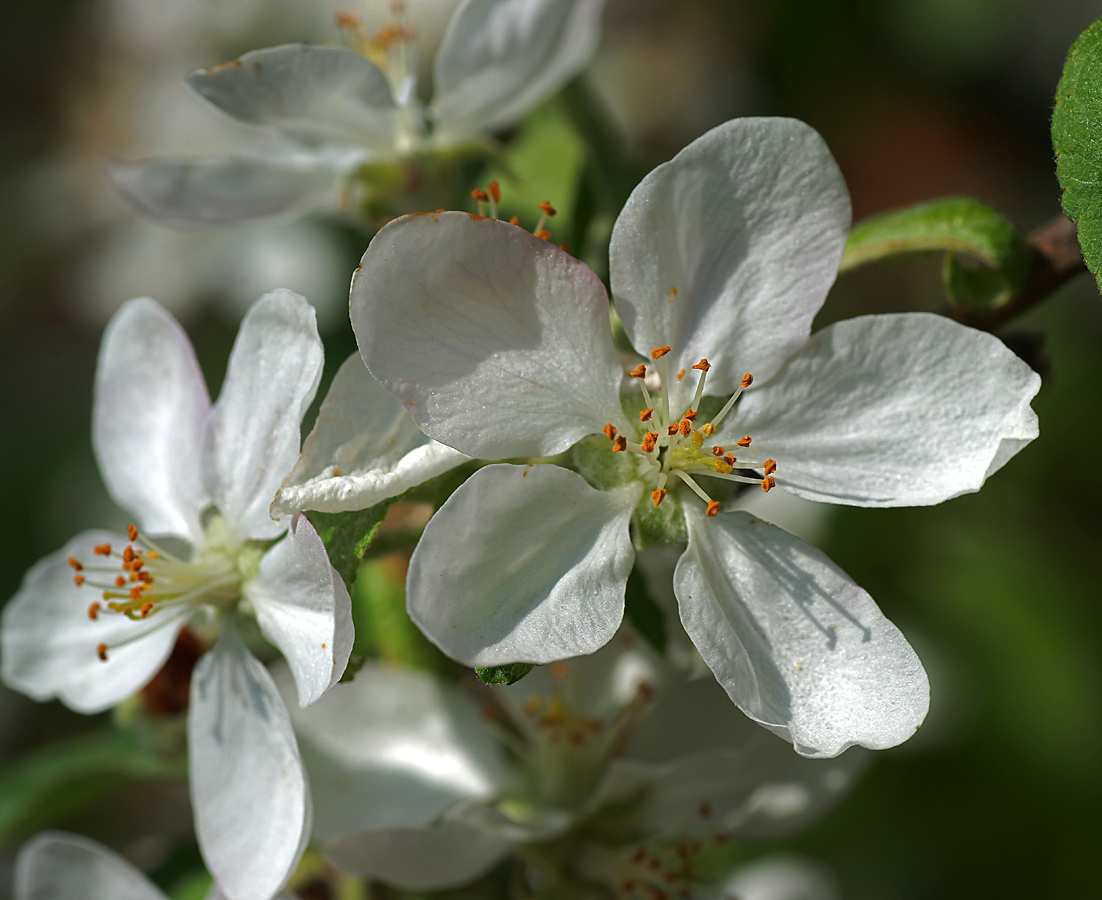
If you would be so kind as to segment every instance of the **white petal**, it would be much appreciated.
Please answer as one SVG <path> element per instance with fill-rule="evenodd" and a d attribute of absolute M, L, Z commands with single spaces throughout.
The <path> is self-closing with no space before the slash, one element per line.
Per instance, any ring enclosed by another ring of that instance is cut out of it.
<path fill-rule="evenodd" d="M 751 388 L 744 397 L 730 427 L 753 436 L 756 457 L 777 459 L 777 484 L 807 499 L 863 506 L 927 505 L 978 489 L 991 474 L 1038 434 L 1037 418 L 1028 404 L 1040 387 L 1040 378 L 997 338 L 933 314 L 909 313 L 861 317 L 839 322 L 815 334 L 768 384 Z"/>
<path fill-rule="evenodd" d="M 823 866 L 810 860 L 791 855 L 776 855 L 759 859 L 742 867 L 729 879 L 724 882 L 720 890 L 720 897 L 736 897 L 740 900 L 841 900 L 842 894 L 833 875 Z"/>
<path fill-rule="evenodd" d="M 22 847 L 18 855 L 14 880 L 14 900 L 129 900 L 165 900 L 165 895 L 126 860 L 94 841 L 78 835 L 52 831 L 39 834 Z"/>
<path fill-rule="evenodd" d="M 790 742 L 804 756 L 835 756 L 854 744 L 881 750 L 903 742 L 919 727 L 928 710 L 929 684 L 921 663 L 898 629 L 884 617 L 870 596 L 818 550 L 778 528 L 739 512 L 708 518 L 695 505 L 686 509 L 690 543 L 676 570 L 674 583 L 684 627 L 734 703 L 753 719 Z"/>
<path fill-rule="evenodd" d="M 468 479 L 433 516 L 414 552 L 407 578 L 407 602 L 411 617 L 446 654 L 469 666 L 486 666 L 516 662 L 544 663 L 593 652 L 611 639 L 623 616 L 626 580 L 634 559 L 628 528 L 634 499 L 624 494 L 594 490 L 577 474 L 551 465 L 526 466 L 496 465 L 481 469 Z"/>
<path fill-rule="evenodd" d="M 257 576 L 245 585 L 245 595 L 254 608 L 261 633 L 280 649 L 294 674 L 300 706 L 306 706 L 318 700 L 343 674 L 352 645 L 351 602 L 343 582 L 330 565 L 324 544 L 308 520 L 299 513 L 292 518 L 287 536 L 270 549 L 261 560 Z"/>
<path fill-rule="evenodd" d="M 107 172 L 115 186 L 144 213 L 160 220 L 181 223 L 226 224 L 280 213 L 293 207 L 331 206 L 335 175 L 322 159 L 285 159 L 238 156 L 222 156 L 194 159 L 167 157 L 112 164 Z"/>
<path fill-rule="evenodd" d="M 368 664 L 348 683 L 337 685 L 322 700 L 307 709 L 290 709 L 310 781 L 315 810 L 313 838 L 327 845 L 348 834 L 383 829 L 425 827 L 460 800 L 494 800 L 509 779 L 510 771 L 496 738 L 481 717 L 479 707 L 455 687 L 420 671 Z"/>
<path fill-rule="evenodd" d="M 395 106 L 385 74 L 375 64 L 357 52 L 339 47 L 290 44 L 250 52 L 231 62 L 189 74 L 186 82 L 203 98 L 236 119 L 248 123 L 275 128 L 309 144 L 333 141 L 353 143 L 380 150 L 393 150 L 396 115 Z"/>
<path fill-rule="evenodd" d="M 803 122 L 780 118 L 734 119 L 711 130 L 648 175 L 632 193 L 615 225 L 609 251 L 613 298 L 633 347 L 646 356 L 653 347 L 671 345 L 674 351 L 666 357 L 671 374 L 707 358 L 712 366 L 707 379 L 709 394 L 731 393 L 746 371 L 761 379 L 775 372 L 787 356 L 806 340 L 813 318 L 834 280 L 850 225 L 850 204 L 842 176 L 822 138 Z M 695 390 L 696 377 L 684 381 L 683 390 Z"/>
<path fill-rule="evenodd" d="M 287 527 L 270 519 L 269 509 L 278 488 L 299 454 L 301 420 L 318 387 L 323 360 L 323 349 L 316 328 L 314 311 L 304 298 L 284 289 L 265 294 L 247 311 L 232 350 L 222 391 L 208 418 L 204 436 L 204 476 L 211 495 L 235 536 L 259 539 L 276 537 Z"/>
<path fill-rule="evenodd" d="M 494 836 L 482 833 L 463 823 L 445 823 L 439 827 L 420 829 L 403 829 L 369 832 L 351 835 L 327 848 L 326 854 L 341 868 L 350 873 L 372 878 L 404 889 L 434 891 L 467 884 L 490 869 L 510 850 L 510 843 Z"/>
<path fill-rule="evenodd" d="M 140 529 L 151 535 L 173 534 L 194 542 L 202 534 L 198 515 L 207 501 L 200 479 L 199 450 L 203 422 L 211 402 L 190 341 L 176 320 L 156 302 L 145 298 L 127 302 L 113 317 L 105 332 L 97 361 L 92 433 L 97 460 L 105 482 L 115 502 L 136 516 Z"/>
<path fill-rule="evenodd" d="M 401 404 L 372 378 L 358 354 L 353 354 L 340 368 L 320 408 L 314 427 L 304 442 L 301 455 L 276 496 L 270 512 L 277 516 L 304 509 L 337 512 L 369 508 L 451 469 L 470 458 L 423 435 Z"/>
<path fill-rule="evenodd" d="M 188 732 L 191 794 L 199 845 L 208 868 L 229 900 L 268 900 L 285 884 L 299 862 L 310 828 L 310 804 L 306 780 L 286 709 L 268 671 L 245 649 L 232 624 L 227 621 L 216 647 L 201 659 L 192 676 Z"/>
<path fill-rule="evenodd" d="M 439 139 L 453 142 L 510 124 L 586 67 L 596 49 L 604 0 L 467 0 L 452 18 L 434 62 L 435 95 L 431 110 L 436 120 Z"/>
<path fill-rule="evenodd" d="M 509 224 L 455 212 L 403 217 L 387 225 L 373 239 L 353 280 L 349 312 L 363 359 L 373 376 L 400 399 L 424 433 L 462 452 L 487 459 L 559 454 L 583 436 L 600 430 L 609 420 L 623 431 L 619 395 L 622 370 L 610 337 L 607 296 L 597 274 L 559 248 Z"/>
<path fill-rule="evenodd" d="M 119 549 L 127 544 L 126 537 L 98 530 L 80 534 L 59 551 L 38 561 L 27 573 L 20 589 L 4 607 L 0 632 L 2 676 L 5 684 L 39 701 L 57 697 L 69 707 L 83 713 L 96 713 L 115 705 L 144 686 L 161 667 L 173 648 L 176 635 L 186 620 L 186 611 L 154 612 L 148 619 L 136 621 L 103 609 L 94 621 L 87 615 L 91 602 L 101 601 L 101 589 L 75 586 L 75 572 L 66 561 L 71 557 L 88 565 L 101 559 L 93 554 L 93 546 L 108 543 Z M 96 650 L 101 643 L 107 645 L 107 661 L 101 661 Z"/>

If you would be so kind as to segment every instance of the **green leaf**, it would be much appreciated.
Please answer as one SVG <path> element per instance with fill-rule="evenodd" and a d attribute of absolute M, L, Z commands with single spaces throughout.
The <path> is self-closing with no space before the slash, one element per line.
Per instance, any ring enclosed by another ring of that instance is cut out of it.
<path fill-rule="evenodd" d="M 971 198 L 949 197 L 887 213 L 859 222 L 850 233 L 839 271 L 843 272 L 869 263 L 899 260 L 944 253 L 943 283 L 949 301 L 955 305 L 975 309 L 993 309 L 1006 305 L 1018 294 L 1025 282 L 1034 254 L 1023 235 L 1007 220 L 994 210 Z"/>
<path fill-rule="evenodd" d="M 637 568 L 633 568 L 627 582 L 625 600 L 625 615 L 633 627 L 659 654 L 664 654 L 667 642 L 667 634 L 662 610 L 647 590 L 645 580 Z"/>
<path fill-rule="evenodd" d="M 308 512 L 307 516 L 323 540 L 331 563 L 344 580 L 347 588 L 351 590 L 364 555 L 373 542 L 389 508 L 396 498 L 392 498 L 366 509 L 341 513 Z"/>
<path fill-rule="evenodd" d="M 498 666 L 475 668 L 476 674 L 485 685 L 510 685 L 515 683 L 532 671 L 534 665 L 530 663 L 512 663 Z"/>
<path fill-rule="evenodd" d="M 1052 126 L 1052 140 L 1057 159 L 1057 177 L 1063 191 L 1062 202 L 1065 215 L 1077 224 L 1079 242 L 1087 265 L 1102 290 L 1102 18 L 1094 23 L 1075 41 L 1069 52 L 1063 75 L 1057 87 Z"/>
<path fill-rule="evenodd" d="M 133 733 L 112 729 L 85 734 L 32 751 L 9 767 L 0 779 L 0 844 L 12 844 L 37 831 L 57 825 L 90 805 L 112 790 L 134 781 L 184 778 L 187 772 L 183 761 L 165 760 L 148 753 Z"/>

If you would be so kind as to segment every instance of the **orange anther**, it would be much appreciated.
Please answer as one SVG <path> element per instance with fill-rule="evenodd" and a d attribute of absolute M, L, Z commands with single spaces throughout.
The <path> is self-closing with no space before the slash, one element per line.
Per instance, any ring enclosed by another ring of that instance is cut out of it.
<path fill-rule="evenodd" d="M 93 548 L 96 555 L 107 556 L 111 555 L 111 545 L 109 544 L 104 544 L 98 545 Z"/>
<path fill-rule="evenodd" d="M 653 408 L 648 408 L 641 411 L 639 415 L 640 422 L 646 422 L 650 420 L 652 416 L 653 412 Z"/>
<path fill-rule="evenodd" d="M 672 347 L 668 346 L 654 348 L 651 352 L 652 360 L 657 360 L 664 356 L 672 350 Z"/>
<path fill-rule="evenodd" d="M 678 425 L 672 425 L 668 427 L 667 432 L 670 437 L 678 433 Z"/>
<path fill-rule="evenodd" d="M 133 542 L 138 539 L 138 531 L 134 524 L 130 524 L 127 527 L 129 541 Z"/>
<path fill-rule="evenodd" d="M 549 241 L 551 237 L 551 233 L 545 229 L 541 229 L 536 232 L 534 236 L 545 241 Z"/>
<path fill-rule="evenodd" d="M 613 452 L 618 452 L 625 451 L 627 447 L 627 443 L 626 438 L 622 435 L 615 437 L 612 448 Z"/>
<path fill-rule="evenodd" d="M 653 432 L 647 432 L 641 444 L 642 448 L 645 453 L 649 453 L 653 451 L 655 447 L 658 435 Z"/>
<path fill-rule="evenodd" d="M 144 585 L 136 585 L 130 589 L 129 594 L 131 600 L 140 600 Z"/>
<path fill-rule="evenodd" d="M 744 437 L 736 441 L 737 445 L 743 447 L 747 447 L 751 444 L 752 440 L 751 436 L 745 435 Z"/>
<path fill-rule="evenodd" d="M 144 561 L 140 558 L 135 558 L 130 562 L 128 566 L 129 570 L 136 572 L 140 570 L 144 566 Z"/>
<path fill-rule="evenodd" d="M 714 500 L 710 500 L 707 505 L 706 512 L 706 516 L 713 517 L 718 513 L 720 506 L 719 502 Z"/>
<path fill-rule="evenodd" d="M 471 190 L 471 197 L 477 201 L 486 202 L 489 200 L 489 196 L 486 191 L 476 188 Z"/>
<path fill-rule="evenodd" d="M 78 572 L 83 570 L 83 565 L 73 557 L 68 557 L 68 565 Z"/>
<path fill-rule="evenodd" d="M 123 552 L 123 557 L 124 563 L 129 563 L 137 556 L 132 546 L 128 545 Z"/>
<path fill-rule="evenodd" d="M 96 620 L 102 605 L 98 602 L 92 602 L 88 608 L 87 614 L 90 619 Z"/>
<path fill-rule="evenodd" d="M 712 447 L 713 456 L 720 457 L 724 456 L 725 450 L 722 446 L 717 445 Z"/>
<path fill-rule="evenodd" d="M 741 380 L 741 387 L 745 389 L 751 385 L 753 381 L 753 376 L 749 373 L 745 373 Z"/>
<path fill-rule="evenodd" d="M 702 432 L 707 436 L 713 435 L 716 431 L 716 426 L 712 423 L 706 423 L 702 428 Z"/>
<path fill-rule="evenodd" d="M 729 465 L 733 466 L 737 460 L 737 459 L 733 453 L 729 453 L 725 456 L 725 460 Z"/>
<path fill-rule="evenodd" d="M 116 576 L 115 583 L 116 587 L 122 588 L 126 583 L 126 579 L 123 575 Z"/>
<path fill-rule="evenodd" d="M 568 671 L 568 666 L 562 661 L 554 662 L 550 667 L 550 674 L 555 678 L 564 678 Z"/>
<path fill-rule="evenodd" d="M 489 195 L 493 200 L 496 203 L 500 202 L 501 193 L 498 181 L 494 180 L 489 183 L 488 188 Z"/>
<path fill-rule="evenodd" d="M 775 479 L 771 476 L 767 476 L 769 477 L 764 478 L 761 483 L 763 491 L 767 492 L 775 486 Z"/>
<path fill-rule="evenodd" d="M 764 464 L 764 472 L 765 476 L 770 476 L 777 470 L 777 462 L 773 459 L 767 459 Z"/>
<path fill-rule="evenodd" d="M 340 10 L 335 13 L 334 18 L 336 25 L 340 28 L 357 29 L 360 25 L 360 20 L 358 16 L 352 12 L 347 10 Z"/>
<path fill-rule="evenodd" d="M 617 434 L 617 430 L 610 422 L 600 430 L 607 436 L 609 440 L 614 440 Z"/>
<path fill-rule="evenodd" d="M 148 571 L 143 571 L 134 573 L 130 576 L 146 584 L 151 584 L 153 580 L 151 575 Z"/>
<path fill-rule="evenodd" d="M 74 584 L 79 587 L 85 583 L 85 576 L 77 574 L 79 575 L 74 576 Z"/>
<path fill-rule="evenodd" d="M 665 489 L 656 489 L 651 494 L 654 505 L 656 508 L 660 504 L 665 497 L 667 493 Z"/>
<path fill-rule="evenodd" d="M 107 645 L 104 643 L 100 643 L 97 647 L 97 656 L 101 661 L 106 662 L 108 658 L 107 655 Z"/>
<path fill-rule="evenodd" d="M 705 372 L 709 371 L 710 365 L 706 359 L 707 358 L 702 358 L 699 363 L 692 366 L 693 370 L 699 370 Z"/>
<path fill-rule="evenodd" d="M 153 601 L 145 601 L 141 606 L 140 611 L 141 617 L 144 618 L 148 616 L 152 610 L 154 606 Z"/>
<path fill-rule="evenodd" d="M 557 211 L 549 201 L 545 200 L 538 205 L 540 209 L 546 216 L 552 217 L 556 215 Z"/>
<path fill-rule="evenodd" d="M 688 436 L 691 430 L 691 422 L 687 419 L 683 419 L 680 423 L 679 429 L 682 436 Z"/>
<path fill-rule="evenodd" d="M 676 381 L 681 381 L 685 374 L 685 369 L 681 368 L 678 372 L 676 376 Z"/>
<path fill-rule="evenodd" d="M 697 411 L 690 408 L 684 414 L 682 418 L 691 422 L 695 421 L 697 417 Z"/>
<path fill-rule="evenodd" d="M 509 220 L 509 224 L 516 226 L 520 226 L 520 221 L 518 215 L 513 215 Z"/>
<path fill-rule="evenodd" d="M 645 377 L 646 372 L 645 365 L 641 363 L 634 369 L 628 374 L 632 377 L 639 378 Z M 654 410 L 648 410 L 649 413 Z"/>

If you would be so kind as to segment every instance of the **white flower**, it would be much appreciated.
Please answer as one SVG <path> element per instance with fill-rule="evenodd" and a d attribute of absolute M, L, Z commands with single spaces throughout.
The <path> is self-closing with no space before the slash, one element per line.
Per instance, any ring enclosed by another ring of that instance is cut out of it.
<path fill-rule="evenodd" d="M 38 834 L 21 848 L 15 864 L 14 889 L 15 900 L 134 900 L 167 900 L 165 894 L 127 861 L 93 840 L 78 835 L 52 831 Z M 207 900 L 226 900 L 216 883 L 207 894 Z M 288 900 L 290 895 L 280 895 Z"/>
<path fill-rule="evenodd" d="M 218 641 L 197 665 L 191 680 L 188 734 L 190 783 L 199 843 L 209 868 L 230 900 L 268 900 L 294 871 L 309 828 L 309 797 L 287 712 L 265 667 L 244 646 L 233 621 L 238 614 L 253 613 L 263 635 L 282 652 L 294 674 L 300 704 L 311 704 L 341 677 L 352 643 L 350 599 L 317 534 L 304 516 L 274 522 L 267 513 L 272 496 L 298 453 L 300 421 L 317 389 L 323 354 L 311 307 L 299 295 L 280 290 L 260 298 L 245 316 L 232 352 L 220 399 L 212 406 L 192 348 L 178 323 L 151 299 L 134 300 L 122 307 L 106 329 L 97 366 L 92 441 L 105 482 L 115 500 L 136 518 L 127 535 L 98 531 L 79 534 L 59 552 L 36 563 L 2 614 L 3 682 L 39 700 L 57 697 L 74 710 L 91 714 L 109 708 L 140 689 L 160 669 L 185 625 Z"/>
<path fill-rule="evenodd" d="M 363 164 L 456 147 L 509 125 L 580 71 L 594 54 L 604 0 L 465 0 L 452 17 L 434 62 L 434 96 L 426 111 L 416 95 L 413 35 L 400 20 L 371 39 L 360 36 L 355 19 L 344 18 L 356 48 L 291 44 L 250 52 L 235 61 L 190 74 L 187 82 L 200 96 L 231 117 L 259 131 L 266 140 L 255 153 L 197 159 L 159 158 L 112 167 L 114 182 L 147 213 L 165 219 L 219 224 L 333 203 L 335 181 L 345 196 L 340 205 L 350 206 L 348 178 Z"/>
<path fill-rule="evenodd" d="M 868 758 L 854 753 L 829 761 L 802 759 L 736 713 L 713 680 L 687 680 L 655 660 L 636 636 L 624 634 L 593 656 L 534 670 L 519 684 L 491 691 L 499 706 L 421 672 L 370 665 L 311 708 L 292 712 L 315 799 L 314 837 L 329 858 L 344 870 L 414 890 L 436 890 L 471 882 L 520 845 L 539 844 L 550 869 L 573 889 L 597 883 L 617 891 L 625 879 L 695 896 L 718 873 L 703 870 L 706 856 L 727 839 L 770 839 L 794 832 L 822 815 L 845 793 Z"/>
<path fill-rule="evenodd" d="M 809 755 L 834 755 L 854 744 L 883 749 L 905 740 L 920 724 L 928 708 L 928 680 L 913 650 L 863 590 L 821 552 L 746 512 L 719 514 L 707 484 L 746 481 L 822 501 L 867 506 L 930 505 L 977 488 L 1038 432 L 1030 403 L 1040 379 L 996 338 L 930 314 L 868 316 L 834 324 L 809 337 L 810 325 L 833 280 L 851 220 L 848 197 L 839 171 L 818 133 L 793 119 L 742 119 L 718 126 L 648 175 L 632 194 L 614 227 L 611 249 L 611 290 L 628 339 L 648 360 L 627 380 L 610 337 L 608 297 L 596 274 L 562 250 L 506 223 L 455 213 L 404 217 L 378 232 L 352 283 L 351 316 L 363 359 L 373 376 L 403 402 L 424 434 L 473 457 L 552 456 L 601 431 L 613 437 L 590 468 L 606 490 L 596 490 L 576 473 L 554 466 L 493 465 L 479 470 L 436 512 L 413 556 L 407 582 L 409 612 L 428 636 L 449 655 L 471 666 L 549 661 L 592 652 L 610 638 L 623 616 L 625 583 L 635 555 L 628 525 L 677 533 L 683 518 L 689 544 L 673 576 L 682 622 L 707 664 L 741 710 Z M 721 411 L 709 412 L 702 390 L 731 396 Z"/>

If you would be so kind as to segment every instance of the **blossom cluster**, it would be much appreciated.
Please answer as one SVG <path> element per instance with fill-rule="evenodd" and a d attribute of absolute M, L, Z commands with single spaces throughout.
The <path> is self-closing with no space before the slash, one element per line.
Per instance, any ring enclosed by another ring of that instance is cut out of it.
<path fill-rule="evenodd" d="M 2 614 L 0 674 L 9 687 L 87 714 L 112 709 L 143 690 L 183 646 L 195 656 L 184 682 L 189 783 L 196 837 L 217 899 L 269 900 L 287 890 L 311 843 L 341 872 L 427 892 L 474 883 L 508 859 L 526 860 L 522 880 L 531 896 L 788 896 L 833 894 L 822 873 L 783 859 L 740 869 L 730 847 L 792 833 L 827 812 L 856 779 L 870 754 L 906 742 L 925 720 L 930 686 L 919 656 L 870 595 L 819 549 L 737 504 L 744 490 L 863 507 L 927 506 L 973 491 L 1039 434 L 1031 404 L 1040 377 L 995 337 L 930 313 L 873 314 L 812 329 L 836 276 L 851 224 L 849 196 L 839 168 L 818 132 L 793 118 L 742 118 L 715 126 L 640 181 L 611 227 L 608 283 L 543 230 L 498 219 L 498 184 L 477 192 L 480 208 L 402 215 L 377 230 L 352 278 L 348 311 L 358 350 L 338 368 L 304 443 L 300 431 L 321 382 L 325 355 L 311 305 L 289 289 L 264 294 L 243 317 L 215 403 L 183 327 L 153 299 L 133 299 L 119 308 L 104 333 L 94 383 L 92 444 L 107 491 L 132 522 L 125 531 L 86 531 L 32 567 Z M 435 57 L 432 101 L 417 94 L 415 35 L 395 3 L 395 21 L 373 36 L 351 12 L 337 17 L 346 46 L 291 44 L 254 51 L 187 79 L 202 99 L 256 132 L 256 152 L 204 159 L 157 159 L 113 166 L 114 182 L 145 211 L 164 220 L 218 224 L 328 206 L 356 216 L 374 164 L 445 157 L 486 142 L 576 75 L 596 52 L 601 0 L 463 0 Z M 498 687 L 353 657 L 353 602 L 323 517 L 385 508 L 413 490 L 455 479 L 404 561 L 408 617 L 443 655 L 471 669 L 531 670 L 517 683 Z M 164 896 L 118 856 L 79 836 L 47 832 L 25 847 L 16 874 L 16 897 Z M 634 572 L 669 628 L 684 630 L 686 654 L 673 654 L 625 617 Z"/>

